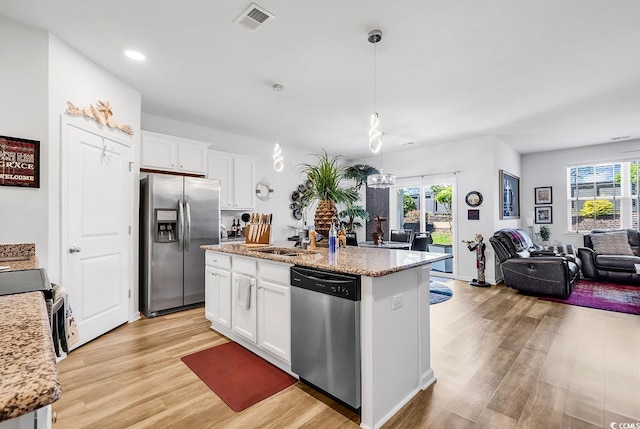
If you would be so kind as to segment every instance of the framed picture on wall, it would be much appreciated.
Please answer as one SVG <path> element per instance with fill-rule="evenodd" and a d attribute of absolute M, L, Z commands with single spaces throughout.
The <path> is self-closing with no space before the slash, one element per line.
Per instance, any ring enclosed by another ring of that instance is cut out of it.
<path fill-rule="evenodd" d="M 535 205 L 552 204 L 552 187 L 535 187 Z"/>
<path fill-rule="evenodd" d="M 543 206 L 541 207 L 535 207 L 535 224 L 552 224 L 552 206 Z"/>
<path fill-rule="evenodd" d="M 520 219 L 519 185 L 519 177 L 507 172 L 503 170 L 499 170 L 499 195 L 501 195 L 500 210 L 500 219 Z"/>
<path fill-rule="evenodd" d="M 40 142 L 36 141 L 19 138 L 0 136 L 0 186 L 6 186 L 40 188 Z"/>

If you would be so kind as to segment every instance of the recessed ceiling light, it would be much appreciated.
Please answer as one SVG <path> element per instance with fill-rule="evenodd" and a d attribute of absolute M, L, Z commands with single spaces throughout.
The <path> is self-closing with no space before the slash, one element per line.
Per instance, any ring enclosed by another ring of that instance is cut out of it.
<path fill-rule="evenodd" d="M 146 60 L 146 56 L 142 53 L 138 51 L 132 50 L 125 50 L 124 53 L 127 57 L 133 60 L 138 61 L 144 61 Z"/>

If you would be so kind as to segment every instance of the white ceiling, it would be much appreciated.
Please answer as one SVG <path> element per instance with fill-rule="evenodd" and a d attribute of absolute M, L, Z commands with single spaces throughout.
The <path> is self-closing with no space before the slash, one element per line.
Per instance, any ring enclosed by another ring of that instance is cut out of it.
<path fill-rule="evenodd" d="M 315 0 L 257 0 L 257 4 L 276 16 L 255 34 L 232 23 L 251 1 L 215 0 L 117 0 L 109 2 L 68 0 L 2 0 L 0 14 L 50 32 L 140 92 L 144 112 L 272 142 L 278 137 L 276 118 L 277 96 L 271 86 L 278 82 L 286 87 L 280 95 L 280 142 L 317 152 L 320 147 L 352 158 L 368 155 L 367 131 L 373 106 L 373 47 L 367 40 L 367 32 L 378 27 L 385 35 L 377 47 L 377 107 L 385 137 L 385 152 L 491 134 L 498 136 L 522 153 L 603 143 L 620 136 L 640 137 L 640 0 L 455 0 Z M 146 53 L 147 63 L 137 64 L 121 55 L 129 47 Z"/>

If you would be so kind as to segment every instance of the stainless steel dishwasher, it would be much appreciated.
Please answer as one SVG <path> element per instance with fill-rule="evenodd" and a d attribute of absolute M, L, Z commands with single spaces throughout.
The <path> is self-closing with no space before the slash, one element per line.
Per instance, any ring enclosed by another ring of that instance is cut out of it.
<path fill-rule="evenodd" d="M 291 283 L 291 354 L 292 370 L 305 382 L 327 393 L 355 409 L 360 408 L 361 402 L 360 295 L 361 277 L 352 275 L 293 266 L 290 271 Z"/>

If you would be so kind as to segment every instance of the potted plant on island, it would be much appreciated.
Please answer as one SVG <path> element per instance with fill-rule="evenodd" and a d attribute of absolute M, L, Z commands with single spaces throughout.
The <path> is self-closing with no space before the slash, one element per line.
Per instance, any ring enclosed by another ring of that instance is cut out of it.
<path fill-rule="evenodd" d="M 313 154 L 317 159 L 317 164 L 301 164 L 298 170 L 300 174 L 305 174 L 311 186 L 304 194 L 301 202 L 302 209 L 306 208 L 316 201 L 318 202 L 315 212 L 314 219 L 315 230 L 323 236 L 327 238 L 332 222 L 338 219 L 338 212 L 335 204 L 354 203 L 360 197 L 354 188 L 343 188 L 340 186 L 343 179 L 345 179 L 344 173 L 344 169 L 338 165 L 339 156 L 330 158 L 324 149 L 321 154 Z"/>

